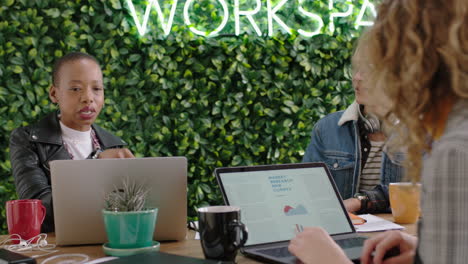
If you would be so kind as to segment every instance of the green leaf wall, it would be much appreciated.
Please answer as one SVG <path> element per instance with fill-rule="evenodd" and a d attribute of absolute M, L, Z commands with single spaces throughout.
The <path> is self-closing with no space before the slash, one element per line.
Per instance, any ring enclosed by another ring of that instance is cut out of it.
<path fill-rule="evenodd" d="M 148 33 L 143 37 L 139 35 L 124 0 L 99 1 L 95 0 L 0 0 L 0 199 L 1 205 L 0 232 L 6 232 L 4 203 L 16 197 L 9 158 L 9 135 L 14 128 L 32 123 L 54 109 L 48 98 L 53 61 L 70 51 L 83 51 L 94 55 L 101 63 L 105 78 L 106 94 L 105 107 L 99 118 L 99 124 L 123 138 L 137 156 L 186 156 L 189 163 L 188 196 L 189 216 L 194 216 L 196 207 L 223 202 L 212 174 L 214 167 L 300 162 L 309 140 L 309 135 L 315 122 L 328 113 L 345 108 L 352 100 L 350 60 L 353 45 L 359 33 L 352 24 L 362 2 L 354 1 L 356 7 L 351 18 L 335 18 L 336 32 L 330 33 L 327 25 L 321 34 L 311 38 L 279 32 L 273 37 L 258 37 L 246 28 L 240 36 L 234 36 L 231 31 L 212 38 L 196 37 L 176 18 L 170 35 L 164 38 L 155 18 L 150 21 Z M 216 22 L 218 14 L 199 7 L 201 13 L 206 12 Z M 315 1 L 314 6 L 327 6 L 328 1 Z"/>

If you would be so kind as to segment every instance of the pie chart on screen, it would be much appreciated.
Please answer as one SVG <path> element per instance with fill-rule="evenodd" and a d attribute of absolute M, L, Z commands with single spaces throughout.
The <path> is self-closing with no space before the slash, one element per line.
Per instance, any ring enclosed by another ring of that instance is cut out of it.
<path fill-rule="evenodd" d="M 295 207 L 295 208 L 289 205 L 284 206 L 284 207 L 283 211 L 286 216 L 305 215 L 308 214 L 308 213 L 305 207 L 301 204 Z"/>

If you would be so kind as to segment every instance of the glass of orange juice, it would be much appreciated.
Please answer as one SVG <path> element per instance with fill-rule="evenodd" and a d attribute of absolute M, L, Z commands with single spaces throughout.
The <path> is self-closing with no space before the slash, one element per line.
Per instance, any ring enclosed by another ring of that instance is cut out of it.
<path fill-rule="evenodd" d="M 401 224 L 410 224 L 414 223 L 418 220 L 420 213 L 420 197 L 421 185 L 420 183 L 404 182 L 400 182 L 396 183 L 390 183 L 389 187 L 390 205 L 392 210 L 392 214 L 395 222 Z"/>

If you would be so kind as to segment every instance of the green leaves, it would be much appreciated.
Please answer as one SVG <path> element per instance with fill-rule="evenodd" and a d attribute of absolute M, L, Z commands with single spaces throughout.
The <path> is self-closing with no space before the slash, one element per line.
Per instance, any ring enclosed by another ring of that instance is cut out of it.
<path fill-rule="evenodd" d="M 112 0 L 110 1 L 113 9 L 119 10 L 123 7 L 122 6 L 119 0 Z"/>
<path fill-rule="evenodd" d="M 19 74 L 23 72 L 23 71 L 22 67 L 21 67 L 17 65 L 15 65 L 14 67 L 13 65 L 12 71 L 15 73 Z"/>
<path fill-rule="evenodd" d="M 52 8 L 50 9 L 44 10 L 45 13 L 49 16 L 53 18 L 56 18 L 60 16 L 60 10 L 57 8 Z"/>
<path fill-rule="evenodd" d="M 81 2 L 61 0 L 18 1 L 8 0 L 0 10 L 0 77 L 0 149 L 0 202 L 16 198 L 9 160 L 8 149 L 9 135 L 14 128 L 36 122 L 55 107 L 50 104 L 47 91 L 51 83 L 52 66 L 56 59 L 72 51 L 83 51 L 95 56 L 101 65 L 105 80 L 105 105 L 97 123 L 125 140 L 136 156 L 185 156 L 189 159 L 188 177 L 188 204 L 190 217 L 195 217 L 196 207 L 223 203 L 213 174 L 214 167 L 300 162 L 314 123 L 326 114 L 345 108 L 353 98 L 350 64 L 353 44 L 358 34 L 351 24 L 335 22 L 335 35 L 324 34 L 309 38 L 279 34 L 273 37 L 258 37 L 247 20 L 240 21 L 245 28 L 240 32 L 251 32 L 240 36 L 197 37 L 180 23 L 174 23 L 171 34 L 166 37 L 162 36 L 159 21 L 155 18 L 148 23 L 150 29 L 143 39 L 139 36 L 124 0 L 94 1 Z M 218 1 L 194 1 L 192 12 L 206 12 L 206 18 L 192 18 L 193 22 L 201 23 L 200 30 L 212 30 L 220 24 L 222 12 Z M 315 10 L 315 5 L 328 11 L 326 2 L 315 3 L 306 10 Z M 241 1 L 243 10 L 256 7 L 250 3 Z M 0 223 L 4 223 L 4 216 L 0 215 Z M 136 5 L 145 2 L 133 0 Z M 168 8 L 163 11 L 168 18 Z M 233 25 L 231 16 L 228 25 Z M 0 230 L 7 230 L 4 224 Z M 204 6 L 199 3 L 211 3 Z"/>

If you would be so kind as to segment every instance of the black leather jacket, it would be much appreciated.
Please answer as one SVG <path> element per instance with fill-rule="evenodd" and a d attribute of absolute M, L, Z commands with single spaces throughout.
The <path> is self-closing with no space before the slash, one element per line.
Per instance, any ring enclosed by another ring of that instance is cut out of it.
<path fill-rule="evenodd" d="M 54 231 L 54 223 L 52 201 L 49 161 L 70 159 L 70 155 L 64 147 L 62 141 L 60 124 L 58 119 L 57 112 L 53 112 L 37 123 L 32 125 L 15 129 L 12 133 L 10 139 L 10 157 L 13 175 L 17 193 L 20 199 L 40 199 L 46 208 L 46 216 L 41 229 L 42 232 L 50 232 Z M 113 148 L 120 148 L 126 145 L 121 139 L 113 135 L 96 125 L 92 125 L 97 136 L 102 150 Z"/>

